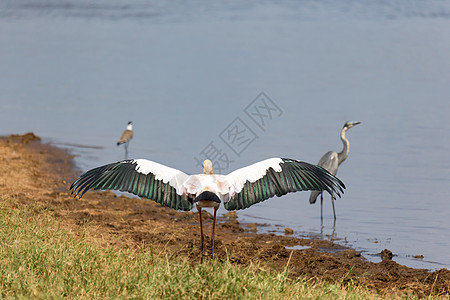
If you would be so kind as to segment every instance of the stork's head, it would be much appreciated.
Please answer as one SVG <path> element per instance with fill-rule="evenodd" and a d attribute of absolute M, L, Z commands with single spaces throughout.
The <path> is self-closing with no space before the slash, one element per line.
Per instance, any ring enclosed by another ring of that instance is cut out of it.
<path fill-rule="evenodd" d="M 213 165 L 211 161 L 207 159 L 203 163 L 203 174 L 213 174 Z"/>
<path fill-rule="evenodd" d="M 356 121 L 348 121 L 344 124 L 343 129 L 345 128 L 347 130 L 352 127 L 361 123 L 362 122 Z"/>

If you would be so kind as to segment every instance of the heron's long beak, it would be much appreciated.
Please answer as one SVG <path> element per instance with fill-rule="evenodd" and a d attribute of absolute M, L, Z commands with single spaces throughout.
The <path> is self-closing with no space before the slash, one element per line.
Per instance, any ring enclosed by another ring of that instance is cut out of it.
<path fill-rule="evenodd" d="M 352 121 L 347 123 L 347 127 L 349 127 L 349 128 L 359 124 L 362 122 L 359 121 Z"/>

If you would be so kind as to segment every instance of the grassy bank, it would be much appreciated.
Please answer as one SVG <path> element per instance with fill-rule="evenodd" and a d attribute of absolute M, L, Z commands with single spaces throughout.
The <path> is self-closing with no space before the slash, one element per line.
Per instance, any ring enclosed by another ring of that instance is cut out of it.
<path fill-rule="evenodd" d="M 106 298 L 120 298 L 223 299 L 261 299 L 325 298 L 366 299 L 375 298 L 376 295 L 364 289 L 355 287 L 344 287 L 339 284 L 313 283 L 301 279 L 295 280 L 288 279 L 287 273 L 276 273 L 255 265 L 244 267 L 214 260 L 193 266 L 181 257 L 170 257 L 150 251 L 120 250 L 109 248 L 103 248 L 87 240 L 83 233 L 70 232 L 60 227 L 58 221 L 52 217 L 51 210 L 38 206 L 14 206 L 14 198 L 0 198 L 0 298 L 18 297 L 33 298 L 75 298 L 79 299 Z"/>

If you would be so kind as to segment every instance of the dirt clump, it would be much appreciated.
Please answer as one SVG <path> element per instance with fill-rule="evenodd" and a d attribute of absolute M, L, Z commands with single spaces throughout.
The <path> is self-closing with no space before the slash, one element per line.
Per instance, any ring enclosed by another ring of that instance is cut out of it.
<path fill-rule="evenodd" d="M 0 163 L 2 169 L 0 173 L 0 196 L 15 198 L 17 205 L 37 204 L 49 208 L 62 224 L 73 231 L 82 230 L 87 233 L 91 241 L 105 247 L 131 248 L 155 251 L 188 257 L 195 264 L 200 263 L 200 236 L 198 212 L 180 212 L 167 208 L 147 199 L 134 198 L 119 196 L 109 191 L 86 193 L 82 199 L 74 198 L 68 189 L 71 182 L 80 174 L 74 170 L 73 157 L 64 150 L 42 143 L 32 132 L 22 136 L 11 136 L 0 139 Z M 415 269 L 400 265 L 393 260 L 395 256 L 387 249 L 380 254 L 383 259 L 378 263 L 369 262 L 356 250 L 346 248 L 328 241 L 293 237 L 288 229 L 285 235 L 265 234 L 256 233 L 255 224 L 240 224 L 236 212 L 230 212 L 219 218 L 216 230 L 215 258 L 220 260 L 229 259 L 236 264 L 244 264 L 254 263 L 281 271 L 288 269 L 291 277 L 305 276 L 309 279 L 363 285 L 380 293 L 398 295 L 413 293 L 420 297 L 430 295 L 450 295 L 450 271 L 446 269 L 431 272 L 424 269 Z M 211 214 L 203 213 L 206 237 L 205 258 L 209 259 L 211 244 L 208 234 L 211 230 L 212 218 Z M 294 246 L 303 246 L 296 250 Z"/>

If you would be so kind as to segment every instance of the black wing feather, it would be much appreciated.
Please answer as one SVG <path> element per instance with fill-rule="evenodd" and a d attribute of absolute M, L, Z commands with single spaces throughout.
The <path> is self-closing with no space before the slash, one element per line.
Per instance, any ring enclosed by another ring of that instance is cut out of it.
<path fill-rule="evenodd" d="M 138 196 L 148 198 L 171 208 L 182 210 L 191 210 L 193 205 L 191 199 L 185 199 L 176 193 L 176 189 L 169 184 L 155 178 L 154 174 L 150 172 L 147 174 L 140 173 L 136 171 L 137 162 L 130 160 L 125 160 L 95 168 L 84 173 L 70 186 L 72 193 L 80 198 L 89 190 L 102 190 L 104 189 L 126 191 L 132 193 Z"/>
<path fill-rule="evenodd" d="M 240 192 L 233 196 L 228 202 L 224 203 L 224 207 L 228 210 L 236 210 L 243 209 L 277 195 L 279 197 L 287 193 L 308 190 L 328 191 L 334 198 L 337 194 L 339 198 L 345 187 L 344 183 L 336 177 L 321 167 L 304 162 L 290 159 L 282 159 L 281 168 L 281 172 L 276 172 L 273 168 L 269 168 L 264 176 L 260 179 L 254 182 L 247 181 Z"/>

